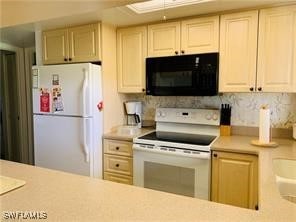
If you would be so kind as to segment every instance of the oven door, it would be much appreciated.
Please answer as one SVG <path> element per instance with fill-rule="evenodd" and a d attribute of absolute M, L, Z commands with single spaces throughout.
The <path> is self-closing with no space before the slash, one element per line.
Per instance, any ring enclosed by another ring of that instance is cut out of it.
<path fill-rule="evenodd" d="M 172 153 L 169 151 L 163 152 L 145 148 L 141 148 L 138 144 L 134 144 L 133 149 L 134 165 L 133 163 L 134 181 L 134 185 L 166 192 L 209 200 L 210 158 L 210 152 L 202 152 L 200 156 L 199 155 L 189 156 Z"/>

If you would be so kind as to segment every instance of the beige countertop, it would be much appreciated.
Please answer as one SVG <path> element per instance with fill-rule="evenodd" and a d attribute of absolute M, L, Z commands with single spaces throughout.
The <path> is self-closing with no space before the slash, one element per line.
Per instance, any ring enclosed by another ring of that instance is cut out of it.
<path fill-rule="evenodd" d="M 122 134 L 116 131 L 116 129 L 103 135 L 103 138 L 106 139 L 125 140 L 123 141 L 133 141 L 133 138 L 140 136 L 155 130 L 154 128 L 150 127 L 146 128 L 140 128 L 138 133 L 134 135 Z"/>
<path fill-rule="evenodd" d="M 26 181 L 26 186 L 10 192 L 0 197 L 1 211 L 47 211 L 49 221 L 241 221 L 296 221 L 296 205 L 282 198 L 277 189 L 272 168 L 272 158 L 291 158 L 296 159 L 296 142 L 291 140 L 276 140 L 281 145 L 277 148 L 259 148 L 248 145 L 252 137 L 233 136 L 231 137 L 220 137 L 214 145 L 213 149 L 218 150 L 254 153 L 259 155 L 259 211 L 250 210 L 216 203 L 188 197 L 171 194 L 97 179 L 60 172 L 32 166 L 0 160 L 1 175 L 12 177 Z"/>

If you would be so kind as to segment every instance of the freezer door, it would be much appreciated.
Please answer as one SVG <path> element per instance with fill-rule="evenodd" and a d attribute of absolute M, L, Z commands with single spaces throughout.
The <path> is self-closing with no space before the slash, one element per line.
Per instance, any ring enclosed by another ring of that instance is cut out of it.
<path fill-rule="evenodd" d="M 33 110 L 34 114 L 41 114 L 39 113 L 48 114 L 62 115 L 77 116 L 81 116 L 85 117 L 92 116 L 92 110 L 90 107 L 93 95 L 92 83 L 93 79 L 93 75 L 100 75 L 97 73 L 92 73 L 91 64 L 86 63 L 84 64 L 53 65 L 51 66 L 41 66 L 33 68 Z M 41 110 L 41 89 L 48 92 L 50 97 L 49 102 L 49 112 L 45 112 Z M 62 111 L 55 110 L 54 102 L 53 91 L 55 87 L 59 87 L 61 91 L 61 97 L 59 97 L 62 103 Z"/>
<path fill-rule="evenodd" d="M 93 154 L 92 135 L 91 131 L 92 127 L 92 118 L 65 117 L 59 116 L 34 115 L 34 145 L 35 165 L 37 166 L 88 176 L 93 176 Z"/>

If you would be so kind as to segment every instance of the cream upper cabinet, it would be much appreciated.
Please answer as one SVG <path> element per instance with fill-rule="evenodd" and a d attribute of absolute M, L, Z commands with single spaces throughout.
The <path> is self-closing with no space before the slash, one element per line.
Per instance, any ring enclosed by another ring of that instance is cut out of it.
<path fill-rule="evenodd" d="M 125 93 L 139 93 L 145 91 L 145 59 L 147 55 L 147 26 L 140 26 L 142 27 L 137 27 L 118 29 L 117 32 L 117 66 L 118 92 Z"/>
<path fill-rule="evenodd" d="M 100 57 L 99 55 L 100 51 L 99 44 L 100 40 L 99 29 L 99 25 L 97 24 L 89 24 L 91 25 L 87 25 L 70 28 L 68 29 L 69 47 L 69 60 L 71 59 L 72 62 L 81 62 L 94 61 L 98 61 Z"/>
<path fill-rule="evenodd" d="M 55 64 L 64 63 L 79 62 L 83 62 L 100 61 L 100 23 L 91 24 L 63 29 L 43 31 L 43 64 Z"/>
<path fill-rule="evenodd" d="M 259 35 L 258 66 L 258 74 L 257 87 L 262 89 L 263 92 L 296 92 L 296 4 L 291 6 L 289 6 L 266 9 L 260 11 Z"/>
<path fill-rule="evenodd" d="M 220 19 L 220 49 L 219 82 L 219 92 L 247 92 L 254 91 L 256 86 L 256 72 L 257 50 L 257 40 L 258 18 L 258 11 L 250 11 L 246 12 L 222 15 Z"/>
<path fill-rule="evenodd" d="M 67 58 L 68 54 L 68 46 L 69 48 L 68 41 L 68 34 L 67 29 L 57 29 L 59 30 L 47 31 L 43 32 L 42 38 L 43 58 L 43 63 L 45 64 L 64 63 Z"/>
<path fill-rule="evenodd" d="M 225 152 L 221 152 L 213 151 L 212 158 L 212 181 L 211 200 L 217 202 L 247 208 L 254 209 L 258 209 L 258 157 L 254 155 L 244 154 Z"/>
<path fill-rule="evenodd" d="M 181 54 L 193 54 L 198 53 L 219 52 L 219 16 L 214 16 L 212 17 L 198 18 L 194 19 L 186 20 L 181 21 Z"/>
<path fill-rule="evenodd" d="M 178 54 L 180 53 L 180 22 L 172 22 L 168 23 L 164 23 L 153 25 L 148 25 L 148 57 L 152 57 L 167 56 Z"/>
<path fill-rule="evenodd" d="M 194 19 L 184 20 L 176 22 L 171 22 L 152 25 L 148 25 L 148 57 L 170 56 L 174 55 L 185 54 L 192 54 L 212 52 L 218 52 L 219 48 L 219 16 L 214 16 L 212 17 L 198 18 Z"/>

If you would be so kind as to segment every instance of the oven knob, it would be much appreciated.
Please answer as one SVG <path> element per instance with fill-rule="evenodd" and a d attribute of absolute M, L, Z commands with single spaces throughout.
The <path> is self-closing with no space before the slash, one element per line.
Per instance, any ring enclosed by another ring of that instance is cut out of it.
<path fill-rule="evenodd" d="M 161 112 L 161 117 L 165 117 L 166 116 L 165 112 Z"/>
<path fill-rule="evenodd" d="M 213 120 L 217 121 L 215 120 L 218 120 L 218 115 L 217 114 L 213 114 L 213 118 L 212 116 Z"/>
<path fill-rule="evenodd" d="M 160 117 L 161 116 L 161 112 L 160 111 L 156 113 L 157 117 Z"/>
<path fill-rule="evenodd" d="M 206 117 L 207 120 L 211 120 L 212 116 L 211 114 L 207 114 Z"/>

